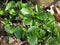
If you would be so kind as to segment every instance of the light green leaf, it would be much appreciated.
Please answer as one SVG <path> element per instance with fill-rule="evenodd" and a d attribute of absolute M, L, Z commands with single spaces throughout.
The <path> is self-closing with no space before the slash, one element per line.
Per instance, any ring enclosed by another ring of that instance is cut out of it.
<path fill-rule="evenodd" d="M 5 31 L 8 33 L 12 34 L 16 31 L 15 27 L 12 27 L 8 24 L 6 24 L 5 27 Z"/>
<path fill-rule="evenodd" d="M 13 9 L 11 9 L 9 13 L 12 15 L 16 15 L 16 11 Z"/>
<path fill-rule="evenodd" d="M 14 4 L 17 4 L 13 1 L 10 1 L 7 5 L 5 9 L 5 10 L 9 10 L 17 6 Z"/>
<path fill-rule="evenodd" d="M 2 10 L 0 10 L 0 15 L 3 15 L 4 13 L 4 11 Z"/>
<path fill-rule="evenodd" d="M 43 12 L 41 8 L 40 8 L 37 4 L 35 8 L 36 10 L 38 15 L 42 12 Z"/>
<path fill-rule="evenodd" d="M 4 18 L 2 22 L 1 20 L 1 23 L 6 24 L 10 23 L 8 22 L 10 21 L 6 18 Z"/>
<path fill-rule="evenodd" d="M 17 31 L 20 30 L 21 30 L 21 28 L 16 26 L 17 27 L 10 26 L 9 24 L 5 24 L 5 26 L 4 27 L 6 32 L 12 34 Z"/>
<path fill-rule="evenodd" d="M 28 32 L 37 31 L 38 31 L 39 28 L 35 26 L 31 26 L 28 30 Z"/>
<path fill-rule="evenodd" d="M 24 15 L 31 14 L 29 15 L 34 15 L 34 13 L 31 9 L 27 8 L 22 8 L 21 11 Z"/>

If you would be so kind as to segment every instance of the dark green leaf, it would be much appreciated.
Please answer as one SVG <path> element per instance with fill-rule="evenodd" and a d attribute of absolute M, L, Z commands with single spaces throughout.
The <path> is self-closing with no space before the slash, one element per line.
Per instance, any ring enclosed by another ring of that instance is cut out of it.
<path fill-rule="evenodd" d="M 37 45 L 38 41 L 37 37 L 33 35 L 31 36 L 26 37 L 28 38 L 28 41 L 30 45 Z"/>
<path fill-rule="evenodd" d="M 22 37 L 23 31 L 21 27 L 19 25 L 18 27 L 17 25 L 16 30 L 14 33 L 17 39 L 18 37 L 20 39 Z"/>

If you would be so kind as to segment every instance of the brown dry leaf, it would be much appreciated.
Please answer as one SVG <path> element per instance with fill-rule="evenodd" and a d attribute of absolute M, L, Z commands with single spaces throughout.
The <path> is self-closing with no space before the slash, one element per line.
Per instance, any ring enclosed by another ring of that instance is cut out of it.
<path fill-rule="evenodd" d="M 12 45 L 21 45 L 22 43 L 23 42 L 19 39 L 14 38 L 16 37 L 9 37 L 9 44 Z"/>
<path fill-rule="evenodd" d="M 2 40 L 1 43 L 1 45 L 8 45 L 5 40 Z"/>

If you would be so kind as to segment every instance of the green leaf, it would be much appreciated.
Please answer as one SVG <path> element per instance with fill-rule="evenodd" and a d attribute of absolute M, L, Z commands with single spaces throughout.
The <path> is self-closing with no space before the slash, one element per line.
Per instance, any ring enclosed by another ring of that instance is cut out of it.
<path fill-rule="evenodd" d="M 23 3 L 19 1 L 18 0 L 17 5 L 19 8 L 19 9 L 23 8 L 27 8 L 31 6 L 31 2 L 25 3 Z"/>
<path fill-rule="evenodd" d="M 51 21 L 55 20 L 54 16 L 50 13 L 47 12 L 48 19 Z"/>
<path fill-rule="evenodd" d="M 27 2 L 27 7 L 29 7 L 33 4 L 31 2 Z"/>
<path fill-rule="evenodd" d="M 35 36 L 34 35 L 26 37 L 29 39 L 27 39 L 30 45 L 37 45 L 38 41 L 38 38 Z"/>
<path fill-rule="evenodd" d="M 19 26 L 17 26 L 16 29 L 17 29 L 14 33 L 17 39 L 18 37 L 20 39 L 22 37 L 23 31 L 21 27 Z"/>
<path fill-rule="evenodd" d="M 46 13 L 42 11 L 42 10 L 37 4 L 36 7 L 37 18 L 41 20 L 46 20 L 48 17 Z"/>
<path fill-rule="evenodd" d="M 57 27 L 55 27 L 54 30 L 54 35 L 56 35 L 59 39 L 60 35 L 59 31 Z"/>
<path fill-rule="evenodd" d="M 18 1 L 17 4 L 17 5 L 19 8 L 20 10 L 22 7 L 22 2 Z"/>
<path fill-rule="evenodd" d="M 28 32 L 37 31 L 38 31 L 39 28 L 35 26 L 31 26 L 28 30 Z"/>
<path fill-rule="evenodd" d="M 28 33 L 31 35 L 35 35 L 36 37 L 40 37 L 39 33 L 39 29 L 41 29 L 35 26 L 31 26 L 28 30 Z"/>
<path fill-rule="evenodd" d="M 12 9 L 8 12 L 12 15 L 16 15 L 16 11 L 13 9 Z"/>
<path fill-rule="evenodd" d="M 53 19 L 52 21 L 48 21 L 46 25 L 49 27 L 52 27 L 55 23 L 55 21 Z"/>
<path fill-rule="evenodd" d="M 60 45 L 60 38 L 54 38 L 54 37 L 50 40 L 49 45 L 51 45 L 55 44 Z"/>
<path fill-rule="evenodd" d="M 2 10 L 0 10 L 0 15 L 3 15 L 4 13 L 4 11 Z"/>
<path fill-rule="evenodd" d="M 4 18 L 3 21 L 0 21 L 4 24 L 8 24 L 9 22 L 10 21 L 6 18 Z"/>
<path fill-rule="evenodd" d="M 21 10 L 21 14 L 22 13 L 24 18 L 31 19 L 32 19 L 32 14 L 33 16 L 32 12 L 33 13 L 30 9 L 26 8 L 22 8 Z"/>
<path fill-rule="evenodd" d="M 12 28 L 9 24 L 6 24 L 5 27 L 5 31 L 8 33 L 13 34 L 16 30 L 13 26 Z"/>
<path fill-rule="evenodd" d="M 16 7 L 15 3 L 16 4 L 14 1 L 10 1 L 7 5 L 5 9 L 5 10 L 9 10 L 14 8 L 15 7 Z"/>
<path fill-rule="evenodd" d="M 12 34 L 17 31 L 22 29 L 19 27 L 15 27 L 8 25 L 10 24 L 5 24 L 5 26 L 4 27 L 6 32 Z"/>
<path fill-rule="evenodd" d="M 38 16 L 37 14 L 37 18 L 41 20 L 46 20 L 48 17 L 46 13 L 45 12 L 41 12 Z"/>
<path fill-rule="evenodd" d="M 41 37 L 45 36 L 46 32 L 42 29 L 40 29 L 39 34 L 40 38 Z"/>
<path fill-rule="evenodd" d="M 34 15 L 34 11 L 30 10 L 32 9 L 26 8 L 22 8 L 21 11 L 24 15 L 31 14 L 29 15 Z"/>
<path fill-rule="evenodd" d="M 49 43 L 49 42 L 52 37 L 49 35 L 43 38 L 44 42 L 45 43 Z"/>
<path fill-rule="evenodd" d="M 40 8 L 37 4 L 35 8 L 38 15 L 42 12 L 43 12 L 41 8 Z"/>
<path fill-rule="evenodd" d="M 24 19 L 22 20 L 25 25 L 30 25 L 31 21 L 30 19 Z"/>
<path fill-rule="evenodd" d="M 56 40 L 60 45 L 60 38 L 55 38 L 58 40 Z"/>
<path fill-rule="evenodd" d="M 46 25 L 42 25 L 44 26 L 44 30 L 45 29 L 49 32 L 51 32 L 51 27 Z"/>

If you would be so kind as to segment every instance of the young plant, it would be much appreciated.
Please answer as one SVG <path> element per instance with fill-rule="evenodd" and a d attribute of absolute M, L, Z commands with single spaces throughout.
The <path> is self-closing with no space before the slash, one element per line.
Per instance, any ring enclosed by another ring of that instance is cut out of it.
<path fill-rule="evenodd" d="M 56 27 L 55 20 L 52 14 L 48 13 L 48 12 L 45 12 L 37 5 L 34 7 L 34 10 L 30 8 L 32 5 L 31 3 L 23 3 L 19 1 L 16 3 L 14 1 L 9 2 L 6 6 L 5 10 L 7 13 L 8 14 L 8 18 L 6 17 L 3 19 L 3 21 L 1 21 L 4 24 L 4 28 L 7 33 L 9 33 L 9 34 L 14 34 L 16 36 L 16 38 L 19 38 L 20 39 L 22 38 L 23 39 L 27 40 L 29 42 L 30 45 L 37 45 L 39 41 L 40 43 L 47 43 L 48 42 L 50 45 L 51 43 L 53 44 L 52 42 L 54 42 L 54 43 L 56 42 L 59 43 L 60 42 L 60 40 L 57 40 L 57 41 L 53 41 L 53 38 L 55 40 L 55 39 L 59 39 L 60 36 L 60 32 L 57 26 Z M 3 11 L 0 11 L 1 13 L 0 13 L 2 15 L 5 13 Z M 5 14 L 4 16 L 6 16 Z M 8 12 L 7 11 L 8 11 Z"/>

